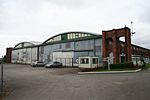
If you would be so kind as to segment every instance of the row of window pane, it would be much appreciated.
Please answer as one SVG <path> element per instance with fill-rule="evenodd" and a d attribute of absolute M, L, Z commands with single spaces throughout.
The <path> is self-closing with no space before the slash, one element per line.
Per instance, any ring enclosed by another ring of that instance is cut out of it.
<path fill-rule="evenodd" d="M 57 36 L 47 41 L 48 42 L 60 41 L 61 40 L 61 36 Z"/>
<path fill-rule="evenodd" d="M 90 34 L 82 33 L 71 33 L 67 34 L 68 39 L 73 39 L 83 37 L 92 36 Z M 57 36 L 47 41 L 48 42 L 60 41 L 61 39 L 61 35 L 60 35 L 58 36 Z"/>
<path fill-rule="evenodd" d="M 89 59 L 87 58 L 82 58 L 81 60 L 81 64 L 89 64 Z"/>
<path fill-rule="evenodd" d="M 82 58 L 81 60 L 80 58 L 81 64 L 89 64 L 89 58 Z M 93 58 L 92 60 L 92 64 L 98 64 L 98 58 Z"/>
<path fill-rule="evenodd" d="M 72 33 L 68 34 L 68 39 L 71 39 L 83 37 L 92 36 L 90 34 L 80 33 Z"/>

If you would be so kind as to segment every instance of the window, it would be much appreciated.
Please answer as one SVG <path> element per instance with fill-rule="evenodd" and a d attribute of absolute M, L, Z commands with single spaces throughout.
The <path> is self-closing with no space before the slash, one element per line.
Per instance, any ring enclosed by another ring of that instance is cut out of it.
<path fill-rule="evenodd" d="M 58 48 L 61 49 L 62 47 L 62 45 L 60 43 Z"/>
<path fill-rule="evenodd" d="M 68 35 L 66 34 L 62 34 L 61 36 L 61 40 L 68 40 Z"/>
<path fill-rule="evenodd" d="M 87 34 L 87 36 L 92 36 L 89 34 Z"/>
<path fill-rule="evenodd" d="M 82 37 L 82 34 L 80 32 L 79 37 Z"/>
<path fill-rule="evenodd" d="M 84 33 L 84 37 L 87 37 L 89 35 L 85 34 Z"/>
<path fill-rule="evenodd" d="M 85 35 L 86 34 L 82 33 L 82 37 L 85 37 Z"/>
<path fill-rule="evenodd" d="M 87 58 L 81 58 L 81 64 L 89 64 L 89 59 Z"/>
<path fill-rule="evenodd" d="M 55 45 L 56 49 L 62 49 L 62 45 L 61 44 L 57 44 Z"/>
<path fill-rule="evenodd" d="M 68 39 L 72 39 L 72 34 L 70 34 L 72 33 L 68 34 Z"/>
<path fill-rule="evenodd" d="M 44 54 L 44 47 L 42 45 L 41 50 L 41 54 Z"/>
<path fill-rule="evenodd" d="M 66 43 L 65 46 L 65 48 L 71 48 L 71 44 L 70 43 Z"/>
<path fill-rule="evenodd" d="M 75 38 L 79 38 L 79 33 L 75 33 Z"/>
<path fill-rule="evenodd" d="M 98 64 L 98 58 L 93 58 L 92 61 L 93 64 Z"/>
<path fill-rule="evenodd" d="M 49 39 L 47 42 L 47 43 L 50 42 L 60 41 L 61 40 L 61 36 L 60 35 Z"/>
<path fill-rule="evenodd" d="M 101 52 L 101 46 L 95 46 L 95 51 L 97 52 Z"/>
<path fill-rule="evenodd" d="M 72 39 L 76 38 L 75 37 L 75 33 L 72 34 Z"/>

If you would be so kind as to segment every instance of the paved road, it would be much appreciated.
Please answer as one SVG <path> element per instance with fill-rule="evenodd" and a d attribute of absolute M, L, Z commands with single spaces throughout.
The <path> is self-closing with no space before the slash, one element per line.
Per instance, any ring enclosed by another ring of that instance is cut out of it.
<path fill-rule="evenodd" d="M 111 74 L 104 74 L 80 75 L 76 74 L 77 70 L 78 69 L 69 69 L 65 68 L 61 69 L 53 69 L 37 68 L 33 68 L 27 65 L 20 65 L 10 64 L 4 66 L 5 74 L 5 80 L 10 89 L 10 93 L 6 99 L 4 100 L 150 100 L 150 71 L 143 71 L 136 73 Z"/>

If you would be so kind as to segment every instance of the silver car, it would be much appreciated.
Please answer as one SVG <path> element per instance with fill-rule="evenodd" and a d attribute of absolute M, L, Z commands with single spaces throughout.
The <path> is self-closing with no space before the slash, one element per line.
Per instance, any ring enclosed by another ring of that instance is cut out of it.
<path fill-rule="evenodd" d="M 41 61 L 36 61 L 32 63 L 31 66 L 34 67 L 41 67 L 45 66 L 45 63 Z"/>
<path fill-rule="evenodd" d="M 62 67 L 62 63 L 55 61 L 56 62 L 51 62 L 45 65 L 46 68 L 51 68 L 56 67 L 54 68 L 58 67 Z"/>

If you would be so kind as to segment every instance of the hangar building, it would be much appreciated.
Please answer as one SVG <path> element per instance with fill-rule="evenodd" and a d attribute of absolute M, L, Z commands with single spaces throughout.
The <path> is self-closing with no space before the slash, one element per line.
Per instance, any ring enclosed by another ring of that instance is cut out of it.
<path fill-rule="evenodd" d="M 84 32 L 65 32 L 67 33 L 62 33 L 55 36 L 51 37 L 39 45 L 37 45 L 33 43 L 27 42 L 23 42 L 18 44 L 13 48 L 12 53 L 12 57 L 11 62 L 14 63 L 22 63 L 29 64 L 36 60 L 38 61 L 42 61 L 46 63 L 53 61 L 60 61 L 64 63 L 65 65 L 72 66 L 72 64 L 74 64 L 78 62 L 78 57 L 83 56 L 97 56 L 100 58 L 100 62 L 102 62 L 102 36 L 100 35 Z"/>
<path fill-rule="evenodd" d="M 43 43 L 29 42 L 23 42 L 19 43 L 12 48 L 7 48 L 7 51 L 6 56 L 7 62 L 16 63 L 30 64 L 34 61 L 42 61 L 46 63 L 54 61 L 59 61 L 63 63 L 63 65 L 70 66 L 76 66 L 78 62 L 78 58 L 80 57 L 87 56 L 94 56 L 99 57 L 99 63 L 102 64 L 103 62 L 103 58 L 111 55 L 111 54 L 116 58 L 112 62 L 116 63 L 120 63 L 124 61 L 128 61 L 133 60 L 131 61 L 136 62 L 141 59 L 141 57 L 148 63 L 150 60 L 150 50 L 136 45 L 131 44 L 131 40 L 130 36 L 131 36 L 129 28 L 125 27 L 126 28 L 118 29 L 114 29 L 110 31 L 103 31 L 103 35 L 96 34 L 87 32 L 68 32 L 59 34 L 49 38 L 45 41 Z M 120 41 L 117 37 L 119 35 L 111 35 L 110 32 L 114 34 L 114 33 L 118 34 L 118 32 L 122 32 L 121 33 L 125 32 L 125 37 L 128 37 L 126 33 L 129 33 L 129 40 L 124 42 Z M 107 36 L 106 32 L 107 33 L 109 34 Z M 110 36 L 111 37 L 113 38 L 111 40 Z M 117 30 L 122 30 L 120 31 Z M 125 47 L 130 47 L 128 48 Z"/>

